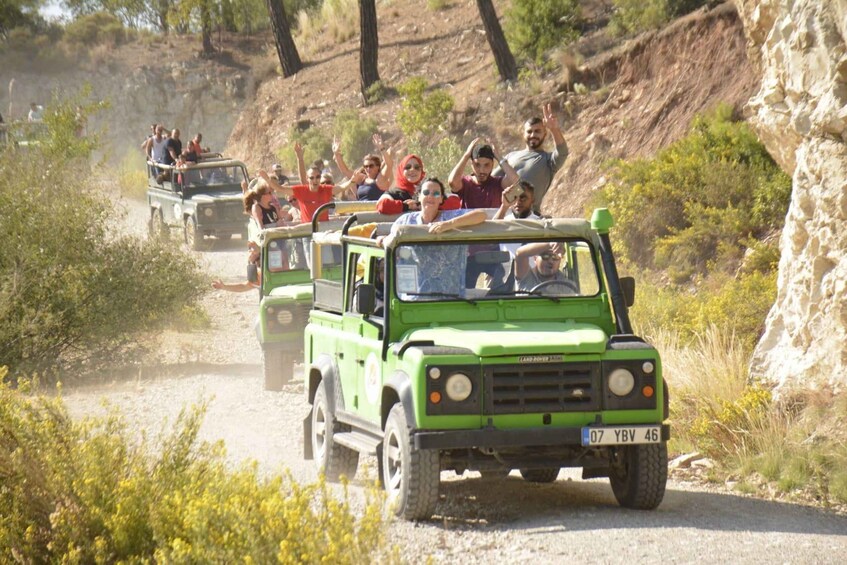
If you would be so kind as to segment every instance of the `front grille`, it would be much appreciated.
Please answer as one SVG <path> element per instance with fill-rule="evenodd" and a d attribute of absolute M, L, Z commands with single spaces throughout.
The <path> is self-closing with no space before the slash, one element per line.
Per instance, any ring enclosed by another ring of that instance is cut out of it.
<path fill-rule="evenodd" d="M 601 406 L 600 363 L 574 363 L 491 365 L 484 367 L 485 399 L 485 410 L 488 415 L 505 414 L 597 411 Z"/>
<path fill-rule="evenodd" d="M 281 309 L 289 310 L 292 314 L 292 321 L 288 324 L 282 325 L 278 323 L 276 313 L 267 316 L 267 320 L 268 330 L 272 333 L 279 333 L 300 332 L 304 329 L 307 322 L 310 309 L 310 305 L 300 304 L 290 304 L 283 306 L 273 306 L 275 312 Z"/>

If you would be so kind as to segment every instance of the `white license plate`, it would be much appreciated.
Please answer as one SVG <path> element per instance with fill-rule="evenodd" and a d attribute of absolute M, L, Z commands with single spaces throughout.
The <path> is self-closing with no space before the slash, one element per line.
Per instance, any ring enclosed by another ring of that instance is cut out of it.
<path fill-rule="evenodd" d="M 660 443 L 661 439 L 661 426 L 606 426 L 602 427 L 582 427 L 581 442 L 583 446 L 625 445 L 638 444 Z"/>

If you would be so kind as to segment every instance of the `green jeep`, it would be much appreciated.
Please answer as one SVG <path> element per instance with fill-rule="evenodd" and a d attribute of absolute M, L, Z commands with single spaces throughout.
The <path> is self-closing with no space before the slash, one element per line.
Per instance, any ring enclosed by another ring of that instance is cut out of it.
<path fill-rule="evenodd" d="M 319 208 L 311 224 L 300 224 L 262 230 L 255 236 L 262 251 L 260 263 L 261 268 L 260 303 L 258 323 L 256 327 L 257 337 L 264 354 L 264 385 L 266 390 L 278 391 L 292 378 L 294 361 L 303 359 L 303 333 L 312 304 L 313 288 L 311 272 L 311 245 L 313 231 L 321 230 L 327 232 L 340 231 L 347 216 L 356 212 L 359 221 L 386 222 L 397 217 L 376 214 L 374 202 L 332 202 Z M 323 246 L 320 251 L 323 260 L 318 267 L 326 280 L 341 280 L 341 248 L 338 244 L 335 248 Z M 318 222 L 323 210 L 331 210 L 335 214 L 328 221 Z"/>
<path fill-rule="evenodd" d="M 554 482 L 562 467 L 582 467 L 584 478 L 608 477 L 618 503 L 628 508 L 653 509 L 662 502 L 667 478 L 668 398 L 657 350 L 632 333 L 627 311 L 634 298 L 634 280 L 618 277 L 608 233 L 614 222 L 606 209 L 598 209 L 590 220 L 568 219 L 489 221 L 473 228 L 432 235 L 425 226 L 400 226 L 381 248 L 371 239 L 351 236 L 346 228 L 334 236 L 344 250 L 343 277 L 339 282 L 315 277 L 314 304 L 305 333 L 306 391 L 311 410 L 304 422 L 304 453 L 330 479 L 355 475 L 360 453 L 378 457 L 380 477 L 398 515 L 410 519 L 429 519 L 436 508 L 441 470 L 478 470 L 485 476 L 504 476 L 516 468 L 527 482 Z M 559 275 L 528 288 L 515 282 L 515 247 L 535 242 L 558 243 Z"/>
<path fill-rule="evenodd" d="M 148 180 L 147 197 L 149 208 L 149 232 L 152 237 L 165 237 L 171 228 L 182 229 L 185 242 L 192 250 L 204 250 L 204 237 L 211 236 L 227 240 L 236 233 L 246 239 L 248 218 L 244 215 L 241 182 L 248 179 L 246 166 L 240 161 L 221 158 L 202 159 L 195 165 L 180 169 L 160 164 L 147 164 Z"/>

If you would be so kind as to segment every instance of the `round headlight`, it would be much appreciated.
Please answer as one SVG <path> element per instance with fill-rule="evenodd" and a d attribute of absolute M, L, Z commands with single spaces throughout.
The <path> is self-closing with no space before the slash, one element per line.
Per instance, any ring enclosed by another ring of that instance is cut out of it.
<path fill-rule="evenodd" d="M 438 367 L 433 367 L 429 369 L 429 377 L 434 380 L 435 380 L 439 379 L 441 375 L 441 371 Z"/>
<path fill-rule="evenodd" d="M 277 323 L 281 325 L 287 325 L 291 323 L 293 319 L 293 315 L 291 311 L 283 309 L 277 313 L 276 318 Z"/>
<path fill-rule="evenodd" d="M 211 217 L 214 213 L 213 209 L 210 207 L 208 207 L 204 209 L 204 215 L 208 217 Z"/>
<path fill-rule="evenodd" d="M 652 373 L 655 367 L 653 363 L 650 361 L 645 361 L 642 365 L 642 371 L 646 374 L 648 374 Z"/>
<path fill-rule="evenodd" d="M 460 373 L 456 373 L 449 376 L 446 382 L 445 390 L 448 397 L 449 398 L 454 401 L 459 402 L 466 400 L 470 395 L 472 391 L 472 384 L 470 379 L 467 375 Z"/>
<path fill-rule="evenodd" d="M 622 368 L 618 368 L 611 372 L 608 378 L 608 386 L 610 391 L 614 394 L 622 397 L 627 395 L 633 390 L 635 382 L 634 376 L 629 370 Z"/>

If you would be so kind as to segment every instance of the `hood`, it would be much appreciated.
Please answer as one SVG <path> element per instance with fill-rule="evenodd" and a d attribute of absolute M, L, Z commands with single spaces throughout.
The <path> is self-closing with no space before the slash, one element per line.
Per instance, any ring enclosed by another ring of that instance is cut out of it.
<path fill-rule="evenodd" d="M 577 353 L 600 354 L 605 352 L 608 335 L 596 325 L 571 322 L 526 322 L 524 323 L 505 323 L 461 324 L 448 327 L 437 327 L 412 330 L 405 336 L 405 340 L 424 341 L 431 341 L 440 346 L 463 347 L 482 357 L 521 354 L 541 354 L 552 353 L 573 354 Z"/>
<path fill-rule="evenodd" d="M 233 201 L 242 202 L 242 197 L 241 193 L 229 192 L 223 192 L 221 193 L 216 193 L 212 194 L 200 193 L 195 194 L 190 198 L 194 201 L 200 203 L 210 203 L 226 201 Z"/>
<path fill-rule="evenodd" d="M 271 290 L 268 296 L 275 298 L 283 298 L 299 302 L 307 301 L 311 304 L 313 293 L 313 286 L 310 282 L 309 284 L 293 284 L 277 287 Z"/>

